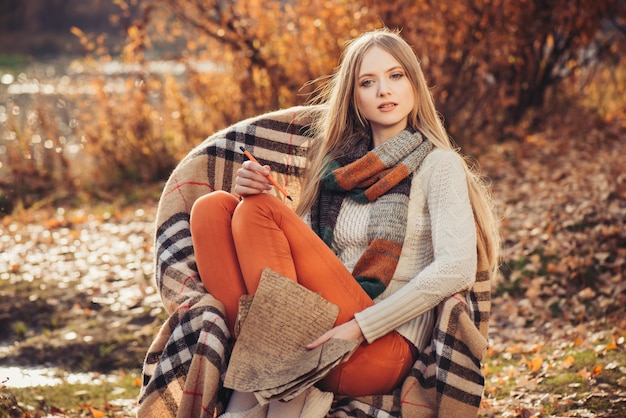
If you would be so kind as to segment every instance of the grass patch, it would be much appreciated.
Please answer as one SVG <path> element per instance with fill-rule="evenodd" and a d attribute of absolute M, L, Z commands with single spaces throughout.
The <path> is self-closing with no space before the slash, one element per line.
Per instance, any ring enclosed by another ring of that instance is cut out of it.
<path fill-rule="evenodd" d="M 54 412 L 61 413 L 68 417 L 79 416 L 94 409 L 107 412 L 107 416 L 113 416 L 119 413 L 127 415 L 139 393 L 141 384 L 140 371 L 121 371 L 116 375 L 107 378 L 103 376 L 94 378 L 94 383 L 77 383 L 71 384 L 67 383 L 50 386 L 43 386 L 23 388 L 0 388 L 0 399 L 16 397 L 17 406 L 13 405 L 13 411 L 19 411 L 28 416 L 37 416 Z M 3 409 L 4 404 L 0 404 L 0 416 L 10 411 Z"/>
<path fill-rule="evenodd" d="M 542 382 L 541 386 L 545 387 L 549 393 L 560 394 L 566 394 L 571 392 L 573 388 L 584 387 L 585 379 L 575 373 L 567 372 L 565 373 L 558 373 L 550 377 L 548 377 Z"/>
<path fill-rule="evenodd" d="M 0 70 L 15 73 L 20 72 L 26 69 L 29 63 L 27 56 L 16 54 L 0 54 Z"/>
<path fill-rule="evenodd" d="M 624 398 L 623 371 L 626 367 L 626 356 L 623 348 L 608 340 L 595 342 L 593 347 L 589 344 L 580 345 L 574 344 L 568 349 L 558 349 L 552 346 L 546 346 L 535 352 L 508 352 L 490 353 L 484 363 L 486 381 L 485 394 L 495 404 L 509 401 L 515 396 L 522 397 L 530 410 L 538 416 L 573 413 L 582 407 L 595 414 L 611 413 L 603 416 L 626 416 L 626 398 Z M 536 359 L 541 359 L 541 366 L 535 368 L 531 367 Z"/>

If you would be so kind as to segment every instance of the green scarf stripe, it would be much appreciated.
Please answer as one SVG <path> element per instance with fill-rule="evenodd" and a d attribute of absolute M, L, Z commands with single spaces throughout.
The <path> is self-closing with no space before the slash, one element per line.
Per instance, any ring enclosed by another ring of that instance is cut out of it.
<path fill-rule="evenodd" d="M 382 239 L 375 239 L 370 244 L 368 248 L 359 260 L 354 268 L 353 273 L 355 277 L 365 277 L 377 279 L 386 287 L 393 276 L 402 248 L 402 242 L 398 242 Z"/>
<path fill-rule="evenodd" d="M 380 280 L 366 277 L 358 277 L 357 275 L 356 279 L 357 281 L 365 291 L 369 295 L 371 299 L 375 299 L 379 295 L 383 293 L 386 287 Z"/>
<path fill-rule="evenodd" d="M 332 243 L 334 239 L 334 230 L 331 228 L 327 227 L 322 230 L 322 231 L 320 236 L 324 242 L 325 243 L 330 247 L 332 247 Z"/>

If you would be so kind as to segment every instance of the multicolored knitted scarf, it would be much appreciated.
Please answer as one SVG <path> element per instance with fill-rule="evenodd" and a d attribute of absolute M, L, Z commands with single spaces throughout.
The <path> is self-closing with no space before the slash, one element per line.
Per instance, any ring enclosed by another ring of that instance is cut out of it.
<path fill-rule="evenodd" d="M 371 139 L 369 134 L 360 139 L 351 154 L 330 163 L 326 172 L 322 178 L 318 200 L 311 210 L 311 225 L 318 235 L 332 248 L 335 224 L 343 201 L 347 196 L 360 203 L 374 202 L 368 227 L 368 247 L 354 267 L 353 275 L 367 293 L 373 299 L 383 292 L 393 277 L 401 252 L 406 229 L 408 205 L 412 176 L 433 147 L 432 143 L 424 138 L 420 133 L 407 129 L 372 150 L 368 150 Z"/>

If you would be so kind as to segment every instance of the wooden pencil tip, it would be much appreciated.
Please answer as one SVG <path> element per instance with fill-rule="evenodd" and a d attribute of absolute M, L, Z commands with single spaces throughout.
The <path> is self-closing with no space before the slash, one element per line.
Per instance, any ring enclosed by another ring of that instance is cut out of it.
<path fill-rule="evenodd" d="M 293 201 L 293 200 L 291 196 L 286 196 L 288 200 Z"/>
<path fill-rule="evenodd" d="M 241 151 L 245 151 L 245 148 L 242 146 L 239 147 Z"/>

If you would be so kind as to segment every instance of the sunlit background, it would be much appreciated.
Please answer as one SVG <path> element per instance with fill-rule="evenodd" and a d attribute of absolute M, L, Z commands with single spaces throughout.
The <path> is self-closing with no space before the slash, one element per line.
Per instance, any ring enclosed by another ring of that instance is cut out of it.
<path fill-rule="evenodd" d="M 0 4 L 0 301 L 0 388 L 58 382 L 60 369 L 78 372 L 61 378 L 62 383 L 93 381 L 106 390 L 104 396 L 130 400 L 139 389 L 138 368 L 163 315 L 153 277 L 152 240 L 156 199 L 171 170 L 192 148 L 215 131 L 250 116 L 306 102 L 336 66 L 345 43 L 363 31 L 386 26 L 399 30 L 415 49 L 449 133 L 465 153 L 475 158 L 491 181 L 502 220 L 504 244 L 500 282 L 495 286 L 492 343 L 485 367 L 487 382 L 483 416 L 595 416 L 614 407 L 625 413 L 626 361 L 624 353 L 626 288 L 623 277 L 626 261 L 626 145 L 626 3 L 622 0 L 541 1 L 537 0 L 306 0 L 3 0 Z M 74 389 L 71 398 L 96 400 L 92 387 Z"/>

